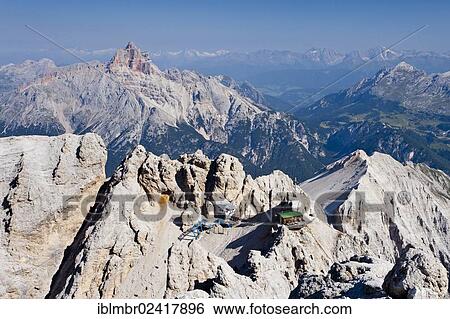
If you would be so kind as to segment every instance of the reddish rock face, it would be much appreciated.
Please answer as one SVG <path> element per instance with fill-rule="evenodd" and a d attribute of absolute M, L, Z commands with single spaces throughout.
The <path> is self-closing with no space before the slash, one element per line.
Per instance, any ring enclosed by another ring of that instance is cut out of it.
<path fill-rule="evenodd" d="M 108 65 L 108 69 L 112 71 L 116 71 L 124 68 L 128 68 L 134 71 L 138 71 L 146 74 L 150 74 L 151 68 L 151 62 L 147 54 L 143 52 L 130 41 L 124 49 L 118 49 Z"/>

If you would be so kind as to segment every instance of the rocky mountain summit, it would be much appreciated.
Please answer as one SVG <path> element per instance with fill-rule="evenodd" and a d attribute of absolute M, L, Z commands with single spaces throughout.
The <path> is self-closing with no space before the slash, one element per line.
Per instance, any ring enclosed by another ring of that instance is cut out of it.
<path fill-rule="evenodd" d="M 249 172 L 255 175 L 267 174 L 276 169 L 282 169 L 291 176 L 302 179 L 310 176 L 323 165 L 312 155 L 318 149 L 315 140 L 299 121 L 286 114 L 269 111 L 258 103 L 251 100 L 249 87 L 241 90 L 224 85 L 221 77 L 204 76 L 195 72 L 173 69 L 162 71 L 150 61 L 147 53 L 143 52 L 131 42 L 123 49 L 119 49 L 108 64 L 95 63 L 70 65 L 66 67 L 44 67 L 42 62 L 26 67 L 22 65 L 7 67 L 9 77 L 24 73 L 17 81 L 18 85 L 0 91 L 0 136 L 37 134 L 48 135 L 94 132 L 102 136 L 109 149 L 107 172 L 111 173 L 129 151 L 139 144 L 156 154 L 168 154 L 173 157 L 201 149 L 210 156 L 215 157 L 222 153 L 227 153 L 238 157 Z"/>
<path fill-rule="evenodd" d="M 333 113 L 336 102 L 349 104 L 369 95 L 388 101 L 397 102 L 403 107 L 410 111 L 427 113 L 445 115 L 450 115 L 449 101 L 450 101 L 450 77 L 448 72 L 442 73 L 428 74 L 420 70 L 405 62 L 401 62 L 391 68 L 383 69 L 372 77 L 366 78 L 360 81 L 356 84 L 345 90 L 325 97 L 307 108 L 307 112 L 311 112 L 316 110 L 325 109 Z"/>
<path fill-rule="evenodd" d="M 155 156 L 140 146 L 134 150 L 106 184 L 99 196 L 105 199 L 92 209 L 91 223 L 85 222 L 68 250 L 64 260 L 53 279 L 49 297 L 100 297 L 104 298 L 134 296 L 159 298 L 183 293 L 213 276 L 221 269 L 231 275 L 233 280 L 241 280 L 250 285 L 251 280 L 238 274 L 222 259 L 206 249 L 216 245 L 226 238 L 218 236 L 189 244 L 190 240 L 181 240 L 183 223 L 196 222 L 203 215 L 212 218 L 217 215 L 222 203 L 227 202 L 236 206 L 235 217 L 240 218 L 249 218 L 269 210 L 269 205 L 277 205 L 281 202 L 296 199 L 296 204 L 306 211 L 310 210 L 308 198 L 289 177 L 280 172 L 254 179 L 245 173 L 241 163 L 233 156 L 223 155 L 212 161 L 200 152 L 183 156 L 176 160 Z M 140 199 L 141 204 L 137 213 L 132 205 L 114 206 L 115 199 L 120 200 L 123 195 L 129 195 L 128 201 L 132 203 Z M 258 226 L 249 226 L 234 230 L 238 237 L 257 230 Z M 238 255 L 239 251 L 223 246 L 229 255 Z M 282 197 L 270 196 L 270 192 L 278 192 Z M 264 229 L 265 236 L 271 237 L 269 230 Z M 160 200 L 168 195 L 168 203 Z M 189 263 L 199 263 L 195 267 Z M 184 263 L 188 269 L 182 270 Z M 270 293 L 276 293 L 274 287 Z"/>
<path fill-rule="evenodd" d="M 108 179 L 104 179 L 105 147 L 100 138 L 93 134 L 78 136 L 68 134 L 57 137 L 24 137 L 0 139 L 1 163 L 7 173 L 1 180 L 2 198 L 1 260 L 4 266 L 0 275 L 0 292 L 3 297 L 94 298 L 331 298 L 424 298 L 448 296 L 450 178 L 442 172 L 423 165 L 401 164 L 388 155 L 376 153 L 371 156 L 358 151 L 330 165 L 319 175 L 299 185 L 281 171 L 253 179 L 236 157 L 222 154 L 211 160 L 200 151 L 170 159 L 167 155 L 157 156 L 140 146 L 136 147 Z M 302 227 L 291 229 L 274 219 L 280 208 L 302 212 L 305 223 Z M 79 198 L 94 193 L 96 198 L 80 206 Z M 233 218 L 224 224 L 224 215 L 231 213 Z M 82 208 L 90 207 L 88 215 L 84 214 Z M 65 201 L 59 200 L 69 194 L 74 194 Z"/>
<path fill-rule="evenodd" d="M 442 114 L 443 115 L 450 115 L 450 109 L 449 105 L 450 99 L 450 73 L 444 73 L 428 75 L 423 71 L 417 69 L 405 62 L 401 62 L 391 69 L 381 71 L 372 78 L 364 80 L 348 90 L 347 95 L 353 96 L 362 94 L 368 91 L 374 95 L 384 99 L 398 102 L 406 108 L 421 112 Z"/>
<path fill-rule="evenodd" d="M 342 232 L 362 239 L 373 256 L 395 264 L 400 255 L 406 260 L 417 258 L 406 252 L 413 247 L 420 250 L 430 264 L 438 264 L 437 269 L 450 268 L 449 231 L 450 206 L 449 197 L 449 177 L 441 171 L 431 169 L 423 164 L 402 165 L 391 157 L 380 153 L 374 153 L 371 157 L 362 151 L 358 151 L 329 166 L 325 172 L 311 180 L 305 182 L 300 186 L 309 194 L 314 194 L 315 208 L 326 217 L 327 221 Z M 401 295 L 390 288 L 386 291 L 395 298 Z M 385 287 L 391 287 L 389 283 L 385 283 Z M 443 280 L 448 284 L 448 278 Z M 408 280 L 407 276 L 401 280 Z M 405 266 L 396 265 L 397 268 Z M 396 270 L 391 273 L 400 272 Z"/>
<path fill-rule="evenodd" d="M 106 199 L 113 199 L 116 194 L 140 194 L 150 201 L 140 206 L 143 216 L 161 216 L 151 224 L 138 219 L 130 209 L 119 210 L 109 202 L 103 202 L 91 212 L 105 216 L 85 228 L 69 249 L 72 255 L 66 257 L 54 279 L 49 297 L 128 297 L 190 297 L 194 296 L 228 298 L 361 297 L 371 298 L 392 297 L 404 297 L 390 287 L 400 283 L 421 292 L 414 294 L 410 292 L 406 297 L 444 296 L 448 287 L 448 257 L 448 221 L 449 215 L 448 176 L 424 166 L 404 166 L 387 155 L 375 154 L 370 157 L 360 151 L 331 165 L 325 173 L 302 185 L 308 195 L 281 172 L 255 179 L 246 175 L 237 159 L 223 154 L 212 162 L 199 152 L 173 160 L 158 157 L 138 147 L 116 172 L 109 183 Z M 198 240 L 181 240 L 186 220 L 195 220 L 201 215 L 214 216 L 223 199 L 235 205 L 237 218 L 249 221 L 224 233 L 207 232 Z M 273 224 L 255 222 L 260 215 L 283 202 L 291 202 L 294 207 L 312 216 L 310 224 L 296 231 L 283 227 L 274 231 Z M 412 277 L 393 277 L 405 261 L 414 265 L 415 256 L 406 253 L 411 245 L 419 247 L 427 260 L 426 264 L 409 267 Z M 323 187 L 328 187 L 325 198 L 333 204 L 324 207 L 318 199 L 324 192 Z M 170 198 L 167 206 L 160 201 L 161 194 L 167 194 Z M 270 197 L 276 192 L 286 197 L 275 200 Z M 366 202 L 357 197 L 357 193 L 364 194 Z M 391 183 L 394 175 L 399 182 Z M 209 194 L 204 198 L 195 194 Z M 129 234 L 129 240 L 124 239 L 124 234 Z M 420 271 L 422 279 L 416 275 Z M 434 272 L 427 273 L 424 268 Z"/>
<path fill-rule="evenodd" d="M 363 149 L 370 153 L 375 151 L 389 154 L 398 160 L 403 162 L 412 161 L 418 163 L 425 163 L 429 166 L 443 170 L 448 174 L 450 170 L 450 145 L 448 136 L 450 119 L 450 78 L 448 73 L 428 74 L 404 62 L 401 62 L 392 68 L 381 70 L 374 76 L 363 80 L 349 88 L 338 93 L 331 94 L 305 108 L 296 110 L 297 117 L 305 121 L 305 125 L 317 133 L 318 139 L 324 146 L 323 150 L 330 162 L 358 149 Z"/>

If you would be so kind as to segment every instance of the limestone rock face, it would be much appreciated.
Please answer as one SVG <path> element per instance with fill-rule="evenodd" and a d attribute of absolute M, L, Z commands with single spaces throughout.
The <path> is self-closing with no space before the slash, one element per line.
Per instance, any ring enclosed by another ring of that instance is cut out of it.
<path fill-rule="evenodd" d="M 163 207 L 156 203 L 149 204 L 144 190 L 138 182 L 138 174 L 147 157 L 144 147 L 138 147 L 128 157 L 123 164 L 115 173 L 102 187 L 97 197 L 97 202 L 77 234 L 72 244 L 68 249 L 69 253 L 54 276 L 48 297 L 87 298 L 103 298 L 145 296 L 150 297 L 161 297 L 164 292 L 166 277 L 166 263 L 168 250 L 172 242 L 176 239 L 179 232 L 175 226 L 168 222 L 167 207 Z"/>
<path fill-rule="evenodd" d="M 375 152 L 371 157 L 361 151 L 358 151 L 330 166 L 326 172 L 312 180 L 305 182 L 301 186 L 314 200 L 316 209 L 323 212 L 326 219 L 337 229 L 364 240 L 372 256 L 394 263 L 404 249 L 410 244 L 421 249 L 439 259 L 446 268 L 450 270 L 450 239 L 449 235 L 450 203 L 448 195 L 449 177 L 441 171 L 435 170 L 423 165 L 401 164 L 388 155 Z"/>
<path fill-rule="evenodd" d="M 246 273 L 237 272 L 222 258 L 207 251 L 202 241 L 198 243 L 194 242 L 188 245 L 181 243 L 176 244 L 172 247 L 169 255 L 168 282 L 166 297 L 173 297 L 184 296 L 188 291 L 203 290 L 211 297 L 218 298 L 288 298 L 297 286 L 299 276 L 306 273 L 319 276 L 325 274 L 333 263 L 339 260 L 347 260 L 351 254 L 356 252 L 353 247 L 358 245 L 353 239 L 334 230 L 319 220 L 316 220 L 300 231 L 294 232 L 286 228 L 280 228 L 266 250 L 252 250 L 248 256 Z M 320 236 L 325 232 L 329 232 L 329 236 Z M 342 247 L 342 250 L 335 250 L 336 246 Z M 384 276 L 390 267 L 387 267 Z"/>
<path fill-rule="evenodd" d="M 290 177 L 281 171 L 277 170 L 270 175 L 260 176 L 255 179 L 255 182 L 261 191 L 252 193 L 252 202 L 259 211 L 266 211 L 272 207 L 285 203 L 291 203 L 292 209 L 296 209 L 303 212 L 312 214 L 314 213 L 309 196 L 297 185 L 294 182 Z"/>
<path fill-rule="evenodd" d="M 382 288 L 383 280 L 386 274 L 393 265 L 382 260 L 365 256 L 355 256 L 343 262 L 337 262 L 332 265 L 326 275 L 305 274 L 299 277 L 299 285 L 292 291 L 291 298 L 381 298 L 385 298 L 386 294 Z"/>
<path fill-rule="evenodd" d="M 198 290 L 198 289 L 196 290 L 188 291 L 184 293 L 177 296 L 176 299 L 205 299 L 209 298 L 209 294 L 206 292 L 202 290 Z"/>
<path fill-rule="evenodd" d="M 231 201 L 235 201 L 239 196 L 243 187 L 246 175 L 242 165 L 237 158 L 225 154 L 221 154 L 214 163 L 214 171 L 211 175 L 211 186 L 209 190 L 213 193 L 218 193 L 223 195 L 224 199 Z"/>
<path fill-rule="evenodd" d="M 280 171 L 275 171 L 271 174 L 254 179 L 244 171 L 243 166 L 236 157 L 221 153 L 214 161 L 207 158 L 200 150 L 193 154 L 184 154 L 174 161 L 164 156 L 159 157 L 150 153 L 142 166 L 139 182 L 150 197 L 159 196 L 159 194 L 170 194 L 172 204 L 182 210 L 188 207 L 198 214 L 206 214 L 209 210 L 208 204 L 214 203 L 214 205 L 226 202 L 232 203 L 236 208 L 236 216 L 249 218 L 259 213 L 265 212 L 281 203 L 286 202 L 303 209 L 307 212 L 311 212 L 310 200 L 303 191 L 294 183 L 290 177 Z M 211 213 L 215 213 L 213 207 Z"/>
<path fill-rule="evenodd" d="M 353 229 L 352 223 L 342 223 L 339 230 L 328 225 L 327 214 L 320 211 L 305 227 L 295 231 L 266 224 L 259 219 L 267 209 L 287 202 L 307 213 L 314 212 L 309 197 L 287 176 L 280 172 L 254 179 L 245 173 L 237 158 L 224 154 L 211 161 L 201 152 L 183 155 L 176 160 L 147 153 L 143 147 L 138 147 L 123 163 L 98 194 L 98 202 L 81 228 L 69 250 L 73 253 L 65 258 L 53 280 L 49 296 L 65 298 L 82 297 L 118 298 L 126 297 L 181 298 L 195 296 L 221 298 L 338 298 L 342 297 L 361 298 L 384 298 L 391 294 L 383 283 L 403 242 L 391 235 L 385 239 L 380 231 L 376 248 L 362 230 L 369 232 L 371 228 Z M 178 218 L 186 213 L 208 216 L 208 204 L 215 206 L 219 201 L 227 201 L 236 207 L 236 217 L 253 222 L 229 230 L 221 235 L 205 230 L 197 241 L 183 239 L 182 230 Z M 374 169 L 367 165 L 373 159 L 363 152 L 359 152 L 329 167 L 327 187 L 362 187 L 367 174 Z M 418 170 L 411 168 L 410 175 L 427 173 L 430 178 L 446 181 L 445 175 L 431 174 L 423 167 Z M 424 293 L 416 279 L 411 294 L 431 296 L 427 289 Z M 433 257 L 423 268 L 433 271 L 438 260 Z M 433 288 L 440 287 L 440 297 L 447 287 L 435 278 Z M 447 270 L 438 268 L 438 278 L 446 278 Z M 114 203 L 125 195 L 128 202 L 122 205 Z M 335 206 L 339 220 L 343 221 L 340 206 Z M 415 238 L 404 233 L 405 242 Z M 319 186 L 306 184 L 311 191 Z M 363 212 L 359 207 L 352 212 L 359 214 Z M 350 199 L 343 199 L 343 205 L 348 205 Z M 368 194 L 378 194 L 375 187 Z M 339 179 L 333 180 L 333 174 L 338 174 Z M 282 198 L 276 197 L 274 192 L 282 194 Z M 398 173 L 403 166 L 395 167 Z"/>
<path fill-rule="evenodd" d="M 390 296 L 394 298 L 442 298 L 448 296 L 448 275 L 444 266 L 433 256 L 420 249 L 417 249 L 412 246 L 408 246 L 384 280 L 383 287 Z"/>
<path fill-rule="evenodd" d="M 135 71 L 141 72 L 145 74 L 150 74 L 152 65 L 151 66 L 150 60 L 147 55 L 142 53 L 140 49 L 136 47 L 134 43 L 129 42 L 125 48 L 126 49 L 119 49 L 111 60 L 107 66 L 109 70 L 114 71 L 121 71 L 129 69 Z"/>
<path fill-rule="evenodd" d="M 94 134 L 88 134 L 81 136 L 68 134 L 56 137 L 47 137 L 39 136 L 0 138 L 0 198 L 1 202 L 0 213 L 1 224 L 0 233 L 0 297 L 7 298 L 44 297 L 50 285 L 51 278 L 61 262 L 65 247 L 70 244 L 86 214 L 89 207 L 80 206 L 81 198 L 94 196 L 105 178 L 104 167 L 106 160 L 106 148 L 100 137 Z"/>
<path fill-rule="evenodd" d="M 222 259 L 206 251 L 206 249 L 194 242 L 189 245 L 185 243 L 177 243 L 171 248 L 168 263 L 168 282 L 165 297 L 170 298 L 184 296 L 190 291 L 201 290 L 211 297 L 218 298 L 267 298 L 272 297 L 287 298 L 290 290 L 288 285 L 283 285 L 284 281 L 278 281 L 273 278 L 269 281 L 269 276 L 265 276 L 255 281 L 246 276 L 238 274 Z"/>
<path fill-rule="evenodd" d="M 197 289 L 200 284 L 207 282 L 210 278 L 214 278 L 216 272 L 219 265 L 223 265 L 226 263 L 214 255 L 210 254 L 195 242 L 188 244 L 180 242 L 176 243 L 170 248 L 168 262 L 168 277 L 165 298 L 176 297 L 187 292 Z"/>

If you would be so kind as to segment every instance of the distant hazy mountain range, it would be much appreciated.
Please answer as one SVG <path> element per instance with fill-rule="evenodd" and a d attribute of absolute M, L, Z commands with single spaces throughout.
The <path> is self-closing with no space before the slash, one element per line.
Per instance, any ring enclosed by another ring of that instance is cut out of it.
<path fill-rule="evenodd" d="M 367 50 L 342 53 L 332 49 L 320 48 L 314 48 L 304 52 L 297 52 L 285 50 L 263 50 L 246 53 L 242 53 L 223 50 L 212 52 L 206 52 L 195 50 L 187 50 L 175 52 L 164 52 L 150 53 L 152 60 L 162 68 L 175 67 L 185 69 L 194 69 L 206 74 L 224 74 L 241 81 L 248 80 L 271 99 L 275 98 L 273 105 L 280 110 L 286 110 L 302 102 L 305 106 L 315 101 L 310 96 L 339 79 L 337 83 L 319 93 L 315 98 L 317 99 L 329 93 L 333 93 L 350 86 L 365 77 L 373 75 L 378 70 L 394 66 L 403 61 L 427 72 L 444 72 L 450 70 L 450 53 L 438 53 L 429 51 L 393 50 L 382 47 L 377 47 Z M 364 66 L 351 74 L 347 73 L 364 64 Z"/>
<path fill-rule="evenodd" d="M 275 68 L 282 68 L 286 66 L 305 69 L 335 66 L 341 68 L 348 68 L 372 60 L 378 63 L 413 60 L 418 64 L 422 60 L 426 63 L 425 68 L 434 68 L 441 69 L 446 62 L 447 68 L 450 64 L 450 53 L 439 53 L 428 51 L 396 51 L 382 47 L 376 47 L 365 51 L 353 51 L 346 53 L 342 53 L 332 49 L 320 48 L 313 48 L 305 52 L 297 52 L 286 50 L 262 50 L 244 53 L 224 50 L 220 50 L 212 52 L 207 52 L 195 50 L 185 50 L 174 52 L 149 52 L 150 57 L 163 68 L 178 66 L 188 67 L 197 64 L 200 66 L 210 67 L 219 66 L 227 64 L 243 64 L 251 66 L 271 66 Z"/>

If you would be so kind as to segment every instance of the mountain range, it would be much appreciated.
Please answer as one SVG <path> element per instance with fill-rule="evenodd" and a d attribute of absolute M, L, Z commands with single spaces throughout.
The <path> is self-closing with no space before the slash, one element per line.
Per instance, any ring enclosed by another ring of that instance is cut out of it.
<path fill-rule="evenodd" d="M 87 132 L 99 133 L 108 145 L 109 155 L 107 170 L 109 174 L 133 147 L 140 144 L 156 154 L 167 154 L 174 157 L 201 149 L 211 157 L 225 152 L 239 157 L 248 171 L 254 174 L 268 173 L 275 169 L 282 169 L 295 178 L 305 179 L 323 166 L 312 154 L 317 151 L 318 145 L 300 121 L 289 115 L 273 111 L 253 100 L 251 87 L 237 86 L 223 77 L 205 76 L 193 71 L 181 71 L 177 69 L 162 71 L 150 61 L 149 56 L 130 42 L 124 49 L 119 49 L 108 64 L 97 63 L 77 64 L 65 67 L 57 67 L 48 60 L 5 66 L 0 69 L 0 136 L 29 134 L 54 135 L 69 133 L 83 134 Z"/>
<path fill-rule="evenodd" d="M 450 173 L 450 142 L 449 138 L 450 118 L 450 78 L 449 73 L 428 74 L 402 61 L 393 68 L 381 70 L 372 77 L 363 80 L 349 88 L 325 97 L 305 108 L 299 107 L 294 114 L 305 122 L 307 127 L 313 128 L 323 142 L 325 151 L 334 160 L 357 149 L 363 149 L 369 152 L 378 151 L 390 154 L 400 161 L 410 161 L 426 163 Z"/>
<path fill-rule="evenodd" d="M 312 176 L 325 165 L 358 149 L 388 153 L 398 160 L 420 162 L 450 172 L 448 131 L 449 127 L 449 72 L 428 74 L 403 61 L 390 68 L 384 69 L 340 92 L 328 95 L 307 106 L 300 104 L 290 107 L 292 115 L 275 110 L 273 105 L 282 106 L 283 102 L 265 95 L 248 81 L 239 81 L 224 75 L 202 75 L 195 71 L 173 69 L 161 70 L 150 59 L 150 55 L 130 43 L 123 49 L 119 49 L 106 65 L 96 62 L 58 67 L 50 60 L 28 61 L 17 65 L 11 64 L 0 67 L 0 136 L 32 134 L 49 135 L 94 132 L 102 136 L 109 149 L 107 171 L 109 175 L 132 148 L 140 144 L 156 154 L 167 154 L 172 157 L 202 149 L 209 156 L 215 157 L 224 152 L 238 157 L 248 172 L 255 176 L 269 173 L 275 169 L 281 169 L 293 178 L 304 180 Z M 398 54 L 383 52 L 382 59 L 397 59 Z M 311 56 L 326 54 L 319 50 Z"/>
<path fill-rule="evenodd" d="M 446 174 L 422 164 L 401 164 L 387 154 L 375 153 L 370 156 L 359 150 L 327 166 L 323 172 L 299 185 L 279 170 L 257 178 L 251 178 L 237 158 L 226 154 L 210 159 L 200 151 L 174 159 L 155 155 L 138 146 L 128 155 L 109 178 L 105 178 L 106 146 L 98 135 L 90 133 L 82 136 L 67 134 L 54 137 L 30 136 L 0 138 L 0 196 L 3 200 L 0 209 L 0 297 L 5 298 L 442 298 L 448 297 L 450 260 L 449 242 L 450 180 Z M 302 212 L 305 223 L 300 229 L 291 229 L 270 219 L 274 210 L 288 208 Z M 215 221 L 214 216 L 225 201 L 234 208 L 232 227 Z M 188 236 L 200 221 L 206 225 L 199 237 Z"/>
<path fill-rule="evenodd" d="M 213 66 L 227 63 L 233 65 L 237 64 L 259 66 L 272 66 L 280 68 L 284 65 L 293 68 L 303 69 L 312 68 L 320 68 L 334 66 L 344 69 L 358 65 L 363 62 L 371 60 L 377 63 L 392 61 L 391 63 L 397 63 L 400 61 L 415 61 L 417 65 L 422 58 L 424 62 L 429 68 L 434 65 L 429 61 L 441 62 L 440 69 L 449 67 L 450 53 L 438 53 L 429 51 L 397 50 L 379 46 L 365 50 L 357 50 L 343 53 L 333 49 L 325 48 L 312 48 L 304 52 L 299 52 L 287 50 L 261 50 L 250 52 L 237 52 L 225 50 L 219 50 L 210 52 L 191 49 L 173 52 L 167 51 L 153 52 L 149 52 L 150 57 L 163 68 L 178 67 L 193 67 L 193 63 L 204 63 L 205 66 L 209 65 Z"/>
<path fill-rule="evenodd" d="M 161 69 L 176 68 L 194 70 L 207 75 L 224 75 L 234 78 L 240 82 L 248 80 L 270 100 L 275 99 L 270 106 L 281 111 L 287 110 L 299 104 L 306 106 L 312 103 L 317 99 L 326 95 L 344 89 L 382 69 L 392 67 L 403 61 L 429 73 L 450 71 L 450 52 L 441 53 L 430 51 L 404 50 L 379 46 L 373 48 L 343 52 L 327 48 L 312 48 L 303 52 L 288 50 L 270 50 L 266 49 L 249 52 L 241 52 L 226 50 L 207 51 L 191 49 L 175 51 L 146 51 L 149 57 Z M 59 65 L 70 65 L 81 60 L 108 62 L 116 50 L 112 48 L 98 50 L 68 49 L 74 56 L 50 50 L 28 55 L 34 59 L 51 58 Z M 9 57 L 3 59 L 3 64 L 12 60 L 19 62 L 27 58 L 18 52 L 13 58 Z M 315 94 L 314 99 L 309 96 Z"/>
<path fill-rule="evenodd" d="M 384 50 L 379 58 L 396 64 L 382 69 L 340 91 L 320 97 L 310 104 L 286 105 L 284 100 L 265 94 L 250 81 L 237 80 L 227 75 L 204 75 L 194 71 L 171 68 L 162 71 L 146 53 L 130 42 L 105 63 L 95 62 L 58 66 L 49 59 L 0 66 L 0 247 L 0 298 L 407 298 L 446 298 L 449 294 L 450 246 L 450 164 L 449 159 L 450 85 L 448 72 L 429 74 L 403 61 L 396 63 L 399 53 Z M 348 62 L 349 56 L 312 49 L 306 59 L 333 66 Z M 229 52 L 205 53 L 190 53 L 194 59 L 214 59 L 227 56 Z M 267 63 L 281 62 L 284 54 L 276 54 Z M 367 59 L 359 53 L 354 59 Z"/>
<path fill-rule="evenodd" d="M 344 89 L 382 69 L 392 67 L 403 61 L 427 72 L 445 72 L 450 70 L 450 54 L 427 51 L 399 50 L 379 46 L 365 50 L 357 50 L 343 53 L 332 49 L 322 48 L 313 48 L 303 52 L 298 52 L 286 50 L 262 50 L 244 53 L 221 50 L 214 52 L 202 52 L 195 50 L 187 50 L 175 52 L 164 52 L 150 53 L 154 62 L 163 68 L 176 67 L 186 69 L 194 69 L 210 75 L 224 74 L 232 77 L 240 81 L 248 80 L 270 98 L 277 98 L 285 103 L 275 103 L 271 105 L 282 112 L 299 104 L 306 106 L 312 103 L 317 99 L 331 93 Z M 310 98 L 314 93 L 314 99 Z"/>

